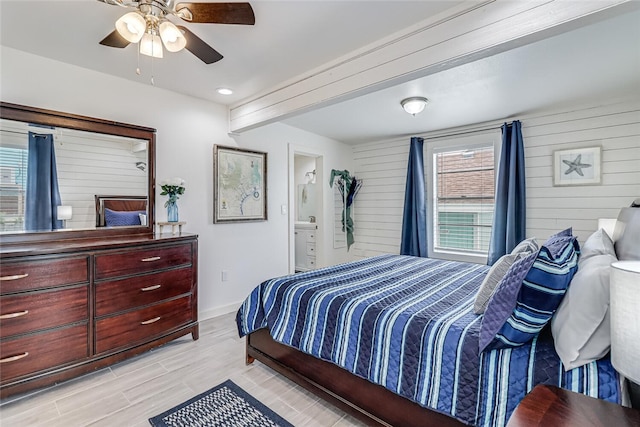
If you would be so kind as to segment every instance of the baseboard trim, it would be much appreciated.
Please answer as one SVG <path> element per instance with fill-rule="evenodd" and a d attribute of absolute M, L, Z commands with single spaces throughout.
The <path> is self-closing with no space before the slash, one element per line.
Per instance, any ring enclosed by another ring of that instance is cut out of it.
<path fill-rule="evenodd" d="M 231 313 L 236 312 L 242 303 L 243 302 L 235 302 L 223 306 L 219 306 L 208 310 L 201 311 L 198 313 L 199 321 L 211 319 L 219 316 L 224 315 Z"/>

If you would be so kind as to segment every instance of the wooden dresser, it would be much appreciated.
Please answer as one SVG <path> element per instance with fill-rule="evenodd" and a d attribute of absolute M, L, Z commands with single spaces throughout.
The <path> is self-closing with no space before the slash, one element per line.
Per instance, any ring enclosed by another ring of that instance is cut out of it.
<path fill-rule="evenodd" d="M 108 239 L 81 239 L 33 244 L 3 245 L 0 251 L 0 396 L 4 397 L 51 384 L 106 366 L 163 344 L 180 336 L 191 333 L 194 340 L 198 339 L 197 306 L 197 235 L 141 235 Z"/>

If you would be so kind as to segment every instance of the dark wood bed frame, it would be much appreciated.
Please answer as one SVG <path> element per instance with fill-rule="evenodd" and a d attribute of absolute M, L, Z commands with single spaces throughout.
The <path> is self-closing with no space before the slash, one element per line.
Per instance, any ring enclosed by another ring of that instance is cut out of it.
<path fill-rule="evenodd" d="M 95 195 L 96 221 L 96 227 L 105 227 L 105 222 L 104 209 L 107 208 L 116 211 L 147 211 L 147 196 L 122 196 L 100 195 Z"/>
<path fill-rule="evenodd" d="M 355 375 L 333 364 L 316 358 L 291 347 L 278 343 L 272 339 L 267 329 L 260 329 L 247 336 L 246 343 L 248 365 L 256 359 L 315 394 L 369 425 L 374 426 L 415 427 L 462 427 L 466 425 L 451 417 L 435 411 L 427 409 L 382 387 Z"/>

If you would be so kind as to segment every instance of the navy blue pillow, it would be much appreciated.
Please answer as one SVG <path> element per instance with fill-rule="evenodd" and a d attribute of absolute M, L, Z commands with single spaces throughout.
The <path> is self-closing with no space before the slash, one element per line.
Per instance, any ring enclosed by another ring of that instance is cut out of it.
<path fill-rule="evenodd" d="M 537 335 L 550 320 L 562 300 L 573 276 L 577 270 L 580 248 L 576 238 L 568 234 L 566 230 L 549 238 L 534 257 L 529 256 L 513 264 L 505 277 L 505 283 L 499 284 L 486 309 L 481 327 L 479 347 L 481 351 L 488 349 L 514 347 L 527 343 Z M 520 283 L 517 282 L 520 277 L 524 277 Z"/>
<path fill-rule="evenodd" d="M 139 214 L 146 214 L 146 211 L 116 211 L 106 208 L 105 209 L 105 225 L 109 227 L 118 226 L 128 226 L 141 225 Z"/>

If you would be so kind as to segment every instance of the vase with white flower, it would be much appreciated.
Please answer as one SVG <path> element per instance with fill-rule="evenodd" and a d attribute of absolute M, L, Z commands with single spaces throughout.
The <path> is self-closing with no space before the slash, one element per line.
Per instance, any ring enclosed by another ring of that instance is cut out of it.
<path fill-rule="evenodd" d="M 167 222 L 178 222 L 179 218 L 177 201 L 179 197 L 177 196 L 184 194 L 185 190 L 185 183 L 183 179 L 176 177 L 170 179 L 161 181 L 161 195 L 169 197 L 164 206 L 167 208 Z"/>

